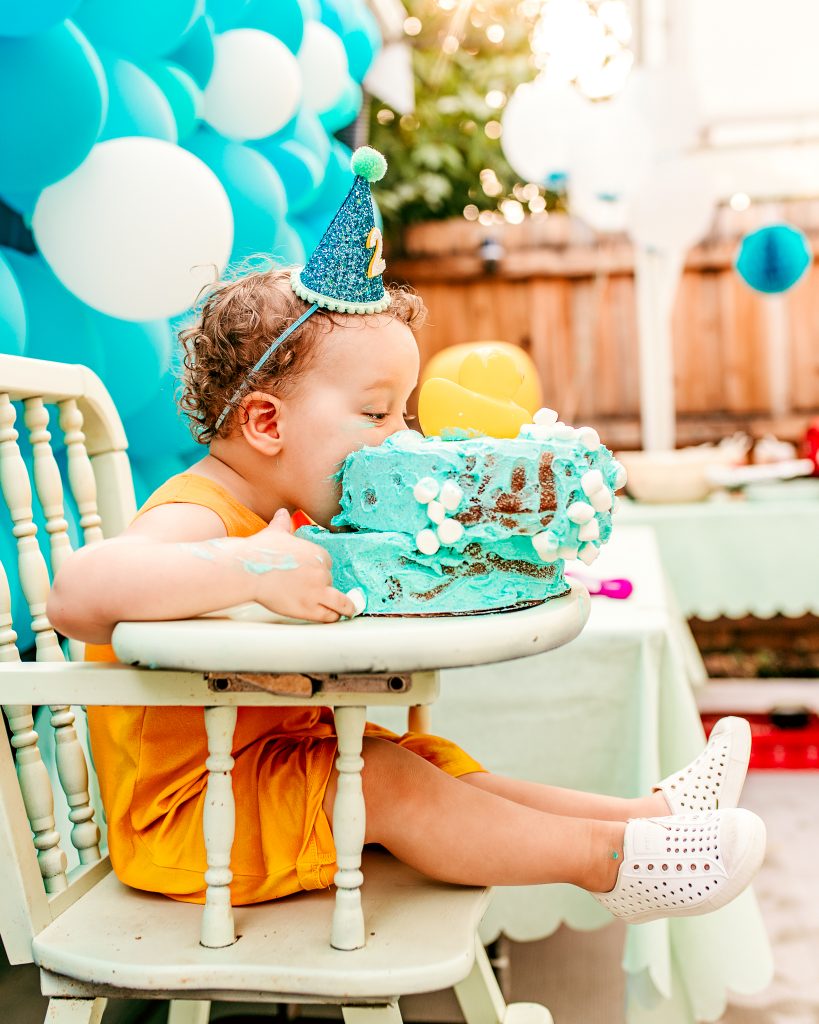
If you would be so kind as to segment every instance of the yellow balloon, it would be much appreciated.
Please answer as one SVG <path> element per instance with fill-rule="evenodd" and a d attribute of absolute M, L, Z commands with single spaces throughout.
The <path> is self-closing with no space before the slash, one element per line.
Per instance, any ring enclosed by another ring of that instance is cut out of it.
<path fill-rule="evenodd" d="M 530 356 L 518 346 L 502 341 L 482 341 L 455 345 L 441 351 L 431 358 L 425 368 L 421 378 L 421 384 L 432 378 L 444 378 L 458 382 L 461 365 L 472 352 L 488 355 L 489 350 L 499 351 L 510 356 L 520 372 L 520 381 L 518 389 L 512 397 L 515 403 L 526 409 L 532 414 L 542 406 L 542 388 L 536 368 Z"/>
<path fill-rule="evenodd" d="M 499 438 L 512 438 L 517 436 L 521 426 L 532 421 L 531 413 L 515 401 L 520 389 L 522 376 L 516 361 L 507 353 L 495 347 L 487 347 L 483 351 L 473 350 L 465 355 L 459 369 L 457 382 L 441 377 L 427 379 L 420 390 L 418 412 L 421 427 L 426 436 L 439 435 L 446 431 L 463 431 L 466 435 L 477 433 Z"/>

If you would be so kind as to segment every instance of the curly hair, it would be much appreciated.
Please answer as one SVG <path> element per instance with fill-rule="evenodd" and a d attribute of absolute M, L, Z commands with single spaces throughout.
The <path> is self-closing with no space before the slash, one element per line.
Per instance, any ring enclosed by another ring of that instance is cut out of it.
<path fill-rule="evenodd" d="M 206 445 L 216 438 L 228 437 L 234 428 L 244 395 L 257 389 L 285 397 L 290 393 L 315 356 L 319 337 L 351 316 L 318 309 L 280 345 L 258 371 L 249 372 L 273 341 L 310 307 L 289 288 L 290 269 L 278 267 L 250 272 L 234 280 L 221 281 L 205 289 L 196 322 L 178 334 L 184 352 L 180 408 L 188 417 L 192 433 L 198 442 Z M 392 301 L 386 313 L 416 331 L 422 324 L 427 311 L 420 297 L 408 287 L 388 285 Z M 217 419 L 228 405 L 232 410 L 217 429 Z"/>

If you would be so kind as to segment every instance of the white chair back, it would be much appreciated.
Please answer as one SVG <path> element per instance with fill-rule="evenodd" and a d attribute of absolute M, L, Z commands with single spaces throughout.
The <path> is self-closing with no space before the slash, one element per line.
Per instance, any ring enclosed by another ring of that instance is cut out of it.
<path fill-rule="evenodd" d="M 51 443 L 55 420 L 65 442 L 67 483 L 79 514 L 79 543 L 91 543 L 119 533 L 135 514 L 135 501 L 124 430 L 114 404 L 98 377 L 85 367 L 0 355 L 0 488 L 11 521 L 14 543 L 0 547 L 0 662 L 20 661 L 12 609 L 20 604 L 30 620 L 38 662 L 64 662 L 65 654 L 45 614 L 50 582 L 46 551 L 54 573 L 71 553 L 64 484 Z M 53 733 L 47 746 L 54 751 L 57 776 L 71 826 L 67 836 L 55 828 L 55 801 L 50 773 L 42 757 L 31 705 L 2 704 L 11 739 L 0 729 L 0 863 L 12 866 L 0 889 L 0 933 L 11 963 L 31 962 L 31 939 L 111 868 L 100 844 L 100 832 L 88 782 L 93 769 L 77 734 L 77 708 L 54 704 L 44 720 Z M 18 440 L 31 445 L 33 473 L 31 479 Z M 34 496 L 42 511 L 47 539 L 38 537 Z M 66 643 L 71 661 L 83 658 L 82 644 Z M 10 592 L 9 579 L 18 579 L 23 602 Z M 69 871 L 66 843 L 74 848 L 76 867 Z"/>

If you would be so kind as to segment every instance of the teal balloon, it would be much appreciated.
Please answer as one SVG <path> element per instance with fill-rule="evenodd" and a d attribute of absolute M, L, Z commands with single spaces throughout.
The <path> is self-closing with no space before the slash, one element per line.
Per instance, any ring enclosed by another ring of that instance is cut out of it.
<path fill-rule="evenodd" d="M 103 52 L 102 59 L 109 90 L 109 102 L 107 115 L 101 136 L 102 140 L 134 136 L 156 137 L 172 143 L 177 143 L 177 124 L 170 104 L 164 92 L 152 77 L 134 63 Z"/>
<path fill-rule="evenodd" d="M 276 262 L 284 266 L 305 266 L 307 256 L 305 248 L 296 229 L 289 224 L 285 222 L 281 226 L 274 242 L 271 254 Z"/>
<path fill-rule="evenodd" d="M 169 59 L 182 67 L 189 72 L 200 89 L 205 89 L 213 70 L 215 56 L 213 23 L 206 15 L 202 15 L 195 21 L 182 40 L 179 46 L 169 55 Z"/>
<path fill-rule="evenodd" d="M 298 235 L 308 260 L 318 246 L 328 225 L 326 218 L 313 219 L 306 217 L 293 217 L 290 222 L 292 228 Z"/>
<path fill-rule="evenodd" d="M 347 146 L 335 140 L 331 144 L 330 156 L 326 168 L 325 177 L 320 190 L 313 204 L 301 216 L 311 219 L 326 218 L 325 227 L 329 225 L 351 188 L 354 180 L 354 175 L 351 169 L 352 152 Z"/>
<path fill-rule="evenodd" d="M 26 314 L 24 300 L 18 282 L 10 265 L 0 252 L 0 353 L 18 355 L 23 354 L 26 338 Z"/>
<path fill-rule="evenodd" d="M 362 24 L 345 34 L 342 39 L 347 55 L 350 74 L 355 81 L 361 83 L 372 65 L 375 58 L 382 48 L 382 39 L 378 25 L 370 11 L 364 7 L 362 11 Z"/>
<path fill-rule="evenodd" d="M 0 194 L 31 194 L 66 176 L 84 160 L 100 133 L 107 105 L 107 88 L 104 73 L 97 55 L 81 32 L 71 22 L 65 22 L 38 35 L 16 39 L 0 38 L 0 135 L 3 153 L 0 162 Z"/>
<path fill-rule="evenodd" d="M 279 141 L 295 140 L 312 152 L 322 165 L 326 165 L 330 159 L 331 141 L 317 116 L 314 112 L 301 108 L 295 117 L 289 122 L 276 134 L 275 138 Z"/>
<path fill-rule="evenodd" d="M 360 0 L 321 0 L 321 20 L 341 38 L 347 55 L 350 73 L 353 79 L 361 83 L 381 46 L 382 40 L 378 24 L 371 12 Z"/>
<path fill-rule="evenodd" d="M 744 237 L 736 259 L 736 269 L 745 282 L 756 291 L 768 294 L 782 293 L 793 287 L 808 269 L 813 260 L 811 247 L 806 237 L 800 230 L 785 224 L 778 224 L 762 228 Z"/>
<path fill-rule="evenodd" d="M 186 143 L 186 147 L 212 169 L 222 184 L 230 200 L 234 218 L 234 239 L 231 260 L 236 261 L 258 253 L 269 253 L 286 213 L 287 201 L 283 184 L 272 164 L 256 150 L 244 144 L 227 140 L 206 128 L 201 128 Z"/>
<path fill-rule="evenodd" d="M 312 151 L 295 139 L 280 141 L 277 135 L 253 144 L 273 166 L 281 178 L 287 198 L 288 214 L 297 214 L 306 209 L 315 202 L 325 176 L 325 166 Z"/>
<path fill-rule="evenodd" d="M 123 418 L 132 458 L 143 462 L 170 455 L 194 455 L 198 452 L 201 458 L 206 450 L 194 440 L 187 425 L 189 419 L 177 409 L 175 397 L 178 383 L 170 371 L 164 376 L 154 397 L 134 415 Z"/>
<path fill-rule="evenodd" d="M 243 27 L 260 29 L 278 37 L 295 55 L 301 46 L 304 34 L 305 16 L 299 0 L 276 0 L 275 4 L 267 0 L 252 0 L 243 10 L 239 24 Z"/>
<path fill-rule="evenodd" d="M 341 95 L 336 104 L 327 111 L 319 114 L 319 118 L 326 131 L 331 134 L 352 123 L 360 113 L 363 101 L 363 94 L 361 86 L 352 77 L 348 77 Z"/>
<path fill-rule="evenodd" d="M 137 3 L 132 0 L 83 0 L 75 15 L 75 20 L 95 43 L 108 47 L 123 55 L 137 59 L 161 56 L 175 49 L 198 17 L 204 13 L 203 0 L 141 0 Z"/>
<path fill-rule="evenodd" d="M 58 24 L 71 16 L 78 5 L 79 0 L 27 0 L 0 0 L 0 36 L 15 37 L 26 36 L 42 32 Z"/>
<path fill-rule="evenodd" d="M 41 192 L 19 193 L 6 192 L 2 196 L 3 201 L 10 207 L 22 216 L 25 224 L 30 230 L 31 224 L 31 218 Z"/>
<path fill-rule="evenodd" d="M 177 138 L 180 142 L 189 137 L 198 127 L 202 108 L 202 91 L 189 71 L 176 64 L 157 61 L 144 65 L 143 69 L 162 91 L 171 109 L 176 125 Z"/>
<path fill-rule="evenodd" d="M 238 26 L 252 0 L 206 0 L 206 11 L 213 23 L 215 31 L 220 33 Z"/>
<path fill-rule="evenodd" d="M 11 595 L 13 627 L 17 635 L 17 648 L 23 653 L 34 646 L 34 635 L 31 625 L 31 616 L 25 600 L 19 578 L 16 544 L 12 532 L 13 524 L 4 502 L 0 504 L 0 562 L 4 571 Z"/>
<path fill-rule="evenodd" d="M 67 363 L 79 363 L 88 366 L 104 379 L 105 359 L 102 342 L 89 330 L 85 306 L 61 284 L 39 254 L 25 255 L 14 250 L 4 249 L 1 254 L 9 264 L 16 278 L 23 298 L 27 323 L 27 334 L 24 354 L 29 357 Z"/>
<path fill-rule="evenodd" d="M 90 332 L 97 338 L 104 353 L 105 366 L 102 378 L 122 418 L 135 413 L 155 396 L 165 375 L 170 367 L 172 348 L 171 330 L 167 320 L 162 320 L 139 323 L 111 318 L 89 308 L 86 313 Z"/>

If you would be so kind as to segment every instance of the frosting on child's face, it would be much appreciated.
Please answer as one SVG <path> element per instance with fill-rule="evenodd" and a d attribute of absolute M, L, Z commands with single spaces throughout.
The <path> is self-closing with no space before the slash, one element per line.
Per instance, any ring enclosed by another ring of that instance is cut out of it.
<path fill-rule="evenodd" d="M 283 401 L 279 424 L 283 445 L 278 461 L 277 477 L 286 479 L 291 501 L 321 525 L 327 526 L 339 508 L 340 486 L 336 475 L 347 454 L 366 445 L 378 445 L 389 435 L 406 428 L 404 416 L 408 399 L 417 382 L 419 367 L 418 349 L 413 334 L 405 324 L 384 314 L 358 317 L 351 315 L 321 338 L 318 351 L 294 392 Z"/>

